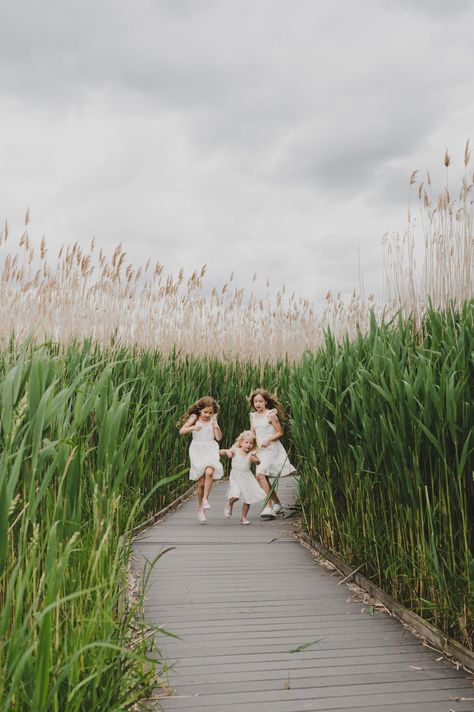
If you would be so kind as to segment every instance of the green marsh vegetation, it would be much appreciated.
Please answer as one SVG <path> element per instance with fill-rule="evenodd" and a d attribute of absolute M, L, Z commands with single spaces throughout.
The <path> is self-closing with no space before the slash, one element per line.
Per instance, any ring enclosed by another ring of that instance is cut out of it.
<path fill-rule="evenodd" d="M 300 493 L 306 526 L 321 542 L 355 568 L 363 564 L 361 572 L 401 602 L 468 647 L 473 649 L 474 533 L 473 517 L 474 509 L 474 301 L 457 310 L 453 308 L 446 314 L 434 310 L 426 312 L 421 328 L 414 330 L 412 322 L 400 320 L 392 325 L 377 325 L 375 319 L 369 333 L 338 345 L 328 334 L 326 348 L 304 357 L 291 374 L 290 397 L 292 404 L 292 442 L 299 455 Z"/>
<path fill-rule="evenodd" d="M 454 202 L 447 189 L 433 201 L 422 182 L 418 186 L 426 261 L 419 277 L 414 264 L 415 231 L 411 222 L 403 237 L 388 240 L 387 304 L 378 311 L 373 300 L 355 296 L 348 306 L 329 294 L 323 315 L 317 316 L 312 305 L 284 291 L 263 300 L 232 287 L 232 280 L 208 293 L 203 289 L 204 269 L 189 276 L 165 276 L 161 264 L 135 270 L 119 247 L 109 261 L 93 244 L 87 255 L 77 246 L 63 250 L 57 262 L 48 264 L 45 242 L 36 256 L 26 230 L 17 253 L 7 254 L 8 228 L 1 233 L 0 373 L 0 709 L 68 712 L 92 709 L 108 711 L 130 709 L 161 680 L 166 685 L 166 666 L 159 655 L 160 632 L 145 627 L 126 589 L 133 528 L 187 489 L 187 442 L 177 437 L 176 422 L 189 403 L 209 392 L 221 403 L 220 421 L 227 445 L 248 422 L 247 396 L 255 385 L 277 390 L 290 415 L 287 442 L 298 465 L 302 513 L 307 526 L 323 543 L 403 602 L 472 648 L 473 551 L 473 266 L 472 185 L 464 175 L 459 198 Z"/>
<path fill-rule="evenodd" d="M 1 414 L 0 497 L 0 706 L 2 710 L 127 710 L 161 681 L 166 685 L 166 668 L 153 645 L 153 633 L 160 644 L 160 631 L 145 628 L 128 593 L 127 573 L 133 527 L 187 489 L 187 444 L 177 437 L 175 423 L 182 410 L 202 392 L 215 392 L 224 406 L 221 418 L 227 433 L 236 433 L 249 414 L 245 398 L 256 378 L 275 378 L 279 369 L 234 363 L 226 366 L 217 360 L 134 352 L 127 347 L 104 351 L 88 341 L 63 348 L 54 344 L 14 346 L 2 354 L 0 373 Z"/>

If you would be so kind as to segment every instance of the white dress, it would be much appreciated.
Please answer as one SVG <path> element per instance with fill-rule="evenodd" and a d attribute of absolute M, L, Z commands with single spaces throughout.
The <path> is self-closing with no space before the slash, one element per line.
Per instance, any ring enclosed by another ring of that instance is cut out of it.
<path fill-rule="evenodd" d="M 284 477 L 295 473 L 295 468 L 289 460 L 287 453 L 285 449 L 279 440 L 272 441 L 266 448 L 261 448 L 261 443 L 276 433 L 275 429 L 270 420 L 271 416 L 277 415 L 277 411 L 273 409 L 271 410 L 265 410 L 263 413 L 251 412 L 250 419 L 251 425 L 256 435 L 260 464 L 257 468 L 257 473 L 266 475 L 269 477 L 275 477 L 279 475 Z"/>
<path fill-rule="evenodd" d="M 239 448 L 234 447 L 232 450 L 234 454 L 232 458 L 232 465 L 230 475 L 229 487 L 227 493 L 227 499 L 234 498 L 240 499 L 245 503 L 249 505 L 266 499 L 266 494 L 258 483 L 251 470 L 250 454 L 243 453 Z"/>
<path fill-rule="evenodd" d="M 201 426 L 200 431 L 192 431 L 192 441 L 189 450 L 189 454 L 191 466 L 189 476 L 191 480 L 196 481 L 203 476 L 207 467 L 214 467 L 213 480 L 220 479 L 223 475 L 223 468 L 219 458 L 219 446 L 214 437 L 213 427 L 211 422 L 203 422 L 197 419 L 196 424 Z"/>

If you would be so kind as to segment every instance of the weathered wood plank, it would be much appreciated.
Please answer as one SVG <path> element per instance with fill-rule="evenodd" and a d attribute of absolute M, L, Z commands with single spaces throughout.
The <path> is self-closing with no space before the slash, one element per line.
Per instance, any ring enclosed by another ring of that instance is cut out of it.
<path fill-rule="evenodd" d="M 430 699 L 419 702 L 408 699 L 406 695 L 402 698 L 398 698 L 396 702 L 369 698 L 357 700 L 350 700 L 344 701 L 342 706 L 339 701 L 331 700 L 281 701 L 279 702 L 271 701 L 259 703 L 257 708 L 255 703 L 245 704 L 228 702 L 219 708 L 225 712 L 264 712 L 322 712 L 344 710 L 344 712 L 363 712 L 367 709 L 371 712 L 451 712 L 473 712 L 472 702 L 453 702 L 449 700 L 435 701 Z M 190 699 L 178 706 L 167 701 L 162 708 L 179 712 L 197 709 L 194 705 L 194 700 Z M 213 712 L 217 709 L 209 707 Z M 160 699 L 162 705 L 164 700 Z"/>
<path fill-rule="evenodd" d="M 149 579 L 145 617 L 183 637 L 179 641 L 159 634 L 157 644 L 172 665 L 168 683 L 178 694 L 160 699 L 163 710 L 221 712 L 304 712 L 308 710 L 367 710 L 371 712 L 473 712 L 474 703 L 463 698 L 474 697 L 474 689 L 465 674 L 418 641 L 395 619 L 377 610 L 368 615 L 367 605 L 354 599 L 347 585 L 338 586 L 338 578 L 322 565 L 292 537 L 292 520 L 262 521 L 252 507 L 250 527 L 239 526 L 238 515 L 229 521 L 222 517 L 226 485 L 214 486 L 208 525 L 200 525 L 195 518 L 195 503 L 189 502 L 141 535 L 134 548 L 137 569 L 168 546 L 176 547 L 161 557 Z M 287 502 L 291 496 L 291 479 L 281 484 Z M 301 652 L 291 653 L 297 646 L 319 640 Z"/>
<path fill-rule="evenodd" d="M 208 710 L 214 712 L 222 709 L 226 712 L 255 712 L 262 709 L 269 710 L 295 712 L 309 710 L 338 710 L 371 709 L 378 706 L 388 712 L 393 708 L 395 712 L 400 704 L 418 704 L 422 712 L 432 712 L 434 702 L 443 703 L 445 712 L 451 709 L 457 712 L 461 709 L 472 711 L 472 701 L 456 702 L 457 693 L 452 686 L 445 689 L 423 690 L 419 691 L 398 689 L 391 691 L 374 693 L 355 689 L 351 691 L 338 687 L 323 691 L 305 690 L 282 690 L 278 692 L 259 692 L 213 695 L 204 695 L 170 697 L 161 701 L 165 710 Z M 461 689 L 462 696 L 472 698 L 472 687 Z"/>

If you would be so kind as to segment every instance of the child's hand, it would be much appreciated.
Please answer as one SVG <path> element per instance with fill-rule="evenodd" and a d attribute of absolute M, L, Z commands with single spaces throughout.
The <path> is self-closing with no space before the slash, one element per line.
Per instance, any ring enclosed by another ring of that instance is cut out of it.
<path fill-rule="evenodd" d="M 198 424 L 196 425 L 194 425 L 191 427 L 192 431 L 196 431 L 196 432 L 201 430 L 202 428 L 202 426 Z"/>
<path fill-rule="evenodd" d="M 217 416 L 218 415 L 214 415 L 211 417 L 211 421 L 212 425 L 218 425 Z"/>

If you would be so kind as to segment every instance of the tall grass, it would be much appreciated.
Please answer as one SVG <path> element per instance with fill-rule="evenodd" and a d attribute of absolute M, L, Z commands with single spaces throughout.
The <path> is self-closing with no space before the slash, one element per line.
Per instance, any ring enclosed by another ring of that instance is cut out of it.
<path fill-rule="evenodd" d="M 348 305 L 328 292 L 322 313 L 318 314 L 313 302 L 287 292 L 284 286 L 275 295 L 265 287 L 265 296 L 259 296 L 262 290 L 254 275 L 255 289 L 248 292 L 233 285 L 233 275 L 219 286 L 208 285 L 205 280 L 206 267 L 187 275 L 181 269 L 177 275 L 165 274 L 163 265 L 148 263 L 142 268 L 126 262 L 126 255 L 120 244 L 109 258 L 91 242 L 88 250 L 76 245 L 61 248 L 57 256 L 49 260 L 46 242 L 42 241 L 39 252 L 35 250 L 26 231 L 17 245 L 8 250 L 11 240 L 6 226 L 0 236 L 0 342 L 7 343 L 13 333 L 19 343 L 32 334 L 38 341 L 51 340 L 66 344 L 89 337 L 105 348 L 112 344 L 145 350 L 225 358 L 252 359 L 258 354 L 258 358 L 275 362 L 286 355 L 296 359 L 308 348 L 316 348 L 323 342 L 325 329 L 330 328 L 339 334 L 367 322 L 372 296 L 366 303 L 356 294 Z"/>
<path fill-rule="evenodd" d="M 328 334 L 325 349 L 306 355 L 293 371 L 290 386 L 292 410 L 292 436 L 299 458 L 301 498 L 306 525 L 331 550 L 360 569 L 386 591 L 466 645 L 473 649 L 474 541 L 474 361 L 474 301 L 459 309 L 451 308 L 447 314 L 431 309 L 426 313 L 420 330 L 414 330 L 411 320 L 379 325 L 373 320 L 369 334 L 339 344 Z"/>
<path fill-rule="evenodd" d="M 132 527 L 187 489 L 187 442 L 176 437 L 175 421 L 195 398 L 210 393 L 223 405 L 220 420 L 227 445 L 248 423 L 247 393 L 261 385 L 290 400 L 292 415 L 292 443 L 299 457 L 302 505 L 307 526 L 347 561 L 359 565 L 384 588 L 466 644 L 472 647 L 472 582 L 473 440 L 473 287 L 472 185 L 466 174 L 457 204 L 446 189 L 435 204 L 422 184 L 418 188 L 425 243 L 425 266 L 420 284 L 414 258 L 414 233 L 411 222 L 402 241 L 387 241 L 389 304 L 378 306 L 355 295 L 349 305 L 328 293 L 324 311 L 318 316 L 313 303 L 281 291 L 263 298 L 234 287 L 232 279 L 210 290 L 205 283 L 205 268 L 190 275 L 165 275 L 162 264 L 142 268 L 127 264 L 121 246 L 108 259 L 92 242 L 88 252 L 77 246 L 62 248 L 57 260 L 48 260 L 46 242 L 35 252 L 28 233 L 29 214 L 18 250 L 7 251 L 10 238 L 6 224 L 0 239 L 0 633 L 0 709 L 67 712 L 89 709 L 109 711 L 130 709 L 167 671 L 152 645 L 156 631 L 142 627 L 126 591 Z"/>
<path fill-rule="evenodd" d="M 225 365 L 217 360 L 169 357 L 121 348 L 104 352 L 90 342 L 61 347 L 49 343 L 41 347 L 26 343 L 18 350 L 15 343 L 1 355 L 0 372 L 1 416 L 0 457 L 0 709 L 65 712 L 88 709 L 110 711 L 128 709 L 167 676 L 166 670 L 153 646 L 153 631 L 142 627 L 127 594 L 127 573 L 133 526 L 187 488 L 187 443 L 177 437 L 176 420 L 197 396 L 211 391 L 223 404 L 221 423 L 229 445 L 249 416 L 245 397 L 255 382 L 284 380 L 285 363 L 273 367 L 236 363 Z"/>
<path fill-rule="evenodd" d="M 444 156 L 445 186 L 438 195 L 434 194 L 430 173 L 426 172 L 426 180 L 420 180 L 416 170 L 411 176 L 409 186 L 410 193 L 407 226 L 402 237 L 398 233 L 385 236 L 386 262 L 384 275 L 386 298 L 388 306 L 387 314 L 401 312 L 405 318 L 411 317 L 418 328 L 429 305 L 439 309 L 447 309 L 453 301 L 460 305 L 474 296 L 474 175 L 469 169 L 471 151 L 467 140 L 463 159 L 464 173 L 457 196 L 451 187 L 449 177 L 452 161 L 447 150 Z M 413 191 L 418 202 L 418 210 L 412 209 Z"/>
<path fill-rule="evenodd" d="M 417 191 L 419 206 L 418 216 L 410 204 L 407 227 L 402 236 L 395 234 L 385 237 L 385 302 L 378 303 L 372 294 L 366 298 L 356 292 L 345 302 L 337 292 L 326 294 L 323 308 L 318 309 L 313 301 L 299 297 L 282 287 L 275 294 L 254 275 L 254 287 L 247 291 L 235 285 L 233 274 L 217 286 L 206 283 L 206 266 L 191 273 L 166 274 L 164 266 L 158 262 L 137 266 L 128 261 L 120 244 L 109 257 L 92 241 L 87 249 L 78 245 L 61 247 L 57 256 L 50 256 L 45 239 L 36 250 L 29 236 L 30 212 L 25 215 L 25 229 L 17 246 L 13 245 L 7 223 L 0 234 L 0 343 L 7 344 L 13 333 L 19 343 L 32 334 L 38 341 L 51 340 L 64 345 L 89 338 L 107 349 L 111 344 L 136 349 L 233 359 L 276 361 L 285 357 L 297 361 L 306 350 L 314 350 L 324 345 L 326 331 L 330 330 L 339 343 L 346 337 L 355 338 L 359 330 L 368 331 L 371 313 L 390 318 L 400 311 L 420 324 L 430 299 L 435 308 L 445 309 L 453 299 L 460 304 L 474 294 L 473 180 L 468 171 L 470 152 L 467 144 L 464 157 L 465 171 L 458 197 L 453 198 L 448 180 L 449 156 L 445 156 L 446 186 L 437 198 L 432 195 L 431 178 L 417 184 L 415 171 L 410 182 L 410 191 Z M 417 266 L 416 252 L 423 256 L 422 264 Z M 414 227 L 418 217 L 422 233 Z M 424 249 L 416 248 L 421 239 Z"/>

